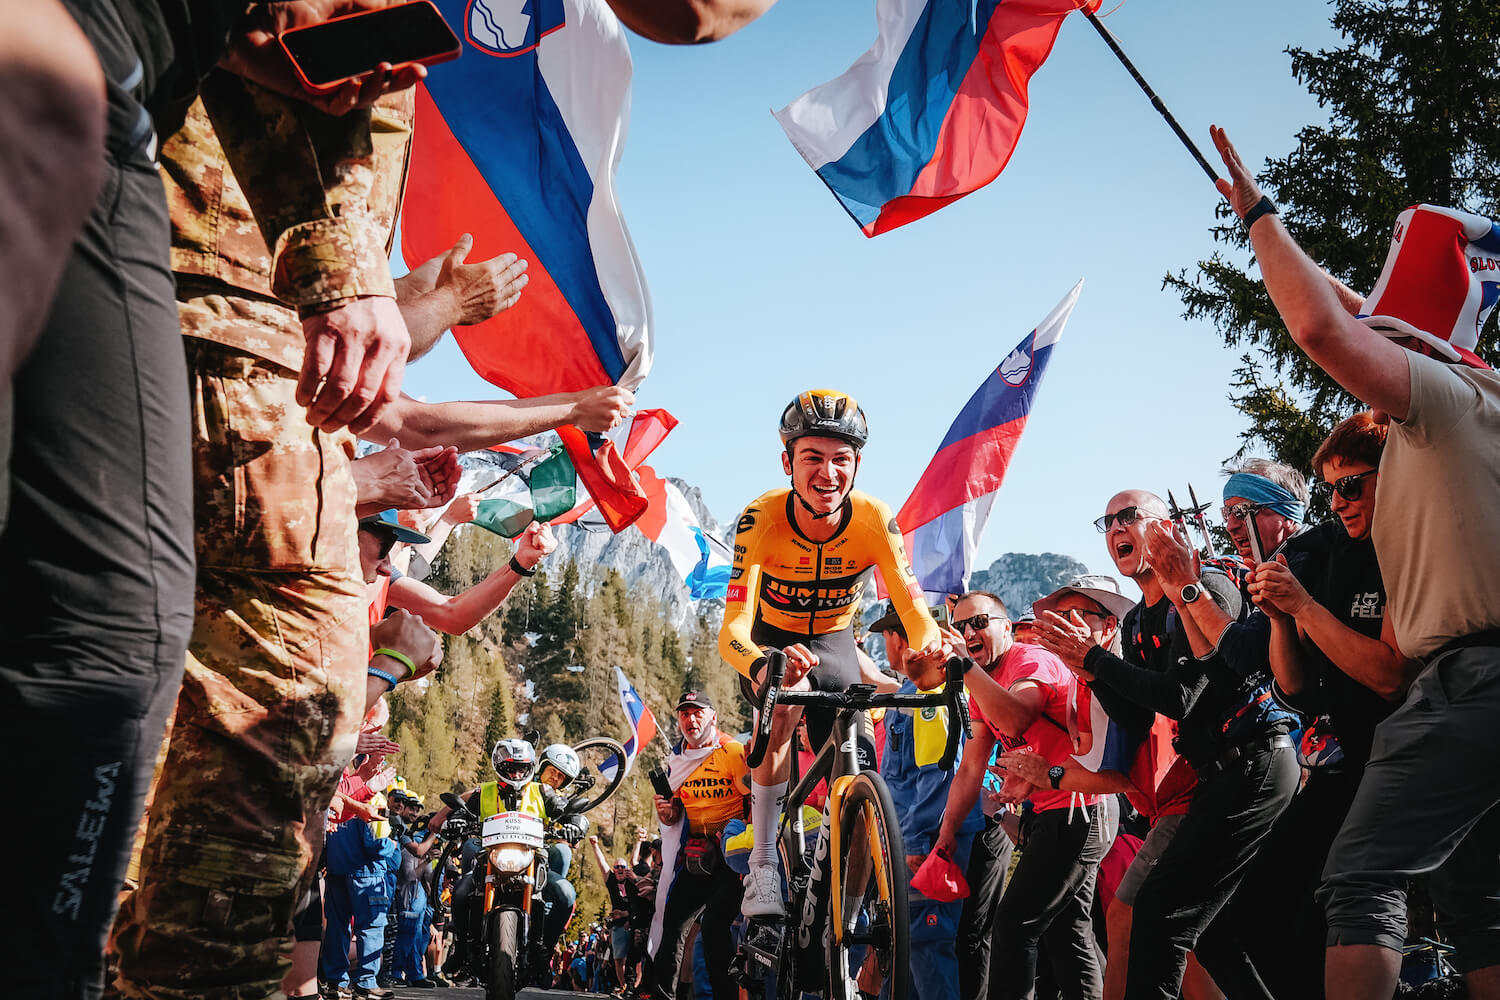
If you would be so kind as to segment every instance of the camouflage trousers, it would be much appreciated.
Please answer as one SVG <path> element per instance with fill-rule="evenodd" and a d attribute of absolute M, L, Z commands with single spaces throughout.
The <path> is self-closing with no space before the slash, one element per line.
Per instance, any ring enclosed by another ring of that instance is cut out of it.
<path fill-rule="evenodd" d="M 363 706 L 368 627 L 357 550 L 351 435 L 327 435 L 309 426 L 294 398 L 296 373 L 225 346 L 188 337 L 192 385 L 198 573 L 194 627 L 173 729 L 148 819 L 139 887 L 127 900 L 115 925 L 113 944 L 119 958 L 118 991 L 126 997 L 251 999 L 276 996 L 289 960 L 293 911 L 309 886 L 324 830 L 324 816 L 343 767 L 352 755 Z"/>

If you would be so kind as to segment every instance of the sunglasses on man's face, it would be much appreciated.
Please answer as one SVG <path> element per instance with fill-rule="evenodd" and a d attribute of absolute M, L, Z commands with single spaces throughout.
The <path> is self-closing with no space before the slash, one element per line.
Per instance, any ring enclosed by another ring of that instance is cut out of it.
<path fill-rule="evenodd" d="M 1230 522 L 1241 522 L 1251 517 L 1265 506 L 1264 505 L 1246 501 L 1232 506 L 1226 506 L 1221 509 L 1221 515 L 1226 524 Z"/>
<path fill-rule="evenodd" d="M 1313 484 L 1312 489 L 1314 496 L 1325 502 L 1329 501 L 1334 492 L 1347 501 L 1352 502 L 1357 501 L 1362 497 L 1366 478 L 1377 474 L 1378 469 L 1372 469 L 1365 472 L 1342 477 L 1331 483 L 1319 482 Z"/>
<path fill-rule="evenodd" d="M 1100 533 L 1107 533 L 1113 524 L 1117 524 L 1121 527 L 1129 526 L 1138 520 L 1151 517 L 1148 513 L 1142 510 L 1137 506 L 1132 505 L 1122 508 L 1118 511 L 1106 514 L 1095 520 L 1093 524 Z"/>
<path fill-rule="evenodd" d="M 1000 616 L 981 613 L 968 618 L 953 622 L 953 628 L 961 635 L 971 628 L 975 631 L 982 631 L 987 628 L 992 621 L 999 620 L 1007 620 Z"/>
<path fill-rule="evenodd" d="M 398 540 L 394 532 L 389 530 L 366 527 L 361 528 L 377 538 L 379 545 L 377 558 L 382 560 L 388 557 Z"/>

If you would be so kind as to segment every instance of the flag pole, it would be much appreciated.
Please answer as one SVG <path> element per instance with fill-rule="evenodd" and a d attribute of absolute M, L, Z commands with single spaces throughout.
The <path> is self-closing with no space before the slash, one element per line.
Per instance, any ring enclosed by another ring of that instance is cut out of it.
<path fill-rule="evenodd" d="M 522 461 L 490 483 L 471 492 L 477 495 L 488 491 L 524 469 L 552 455 L 552 450 L 549 448 Z"/>
<path fill-rule="evenodd" d="M 1084 7 L 1081 11 L 1149 99 L 1153 105 L 1210 179 L 1216 183 L 1220 178 L 1202 153 L 1176 120 L 1170 111 L 1132 63 L 1108 28 L 1103 25 L 1094 12 Z"/>

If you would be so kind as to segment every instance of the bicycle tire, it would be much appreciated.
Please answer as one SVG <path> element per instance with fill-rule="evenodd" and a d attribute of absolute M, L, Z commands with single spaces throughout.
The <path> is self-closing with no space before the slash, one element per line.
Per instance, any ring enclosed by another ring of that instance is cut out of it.
<path fill-rule="evenodd" d="M 613 776 L 599 793 L 574 805 L 575 811 L 582 813 L 594 809 L 608 799 L 617 791 L 624 779 L 626 754 L 623 745 L 617 741 L 606 737 L 592 737 L 572 746 L 582 762 L 587 760 L 589 751 L 607 751 L 615 754 L 619 763 Z"/>
<path fill-rule="evenodd" d="M 831 926 L 827 927 L 826 1000 L 859 1000 L 858 975 L 867 955 L 860 952 L 864 947 L 872 950 L 880 972 L 890 985 L 889 1000 L 906 1000 L 909 989 L 909 923 L 904 848 L 892 798 L 885 782 L 873 771 L 855 775 L 844 798 L 836 855 L 840 862 L 829 884 L 831 900 L 842 897 L 843 933 Z M 833 921 L 833 908 L 830 904 L 828 920 Z M 861 963 L 851 971 L 851 961 Z"/>

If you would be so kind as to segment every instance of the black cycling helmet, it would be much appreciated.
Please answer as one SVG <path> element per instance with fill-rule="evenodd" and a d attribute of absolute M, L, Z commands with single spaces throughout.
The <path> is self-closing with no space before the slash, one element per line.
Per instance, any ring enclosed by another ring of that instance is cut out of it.
<path fill-rule="evenodd" d="M 868 433 L 866 419 L 855 398 L 844 393 L 827 389 L 814 389 L 800 393 L 785 409 L 780 420 L 780 435 L 783 445 L 790 449 L 793 441 L 806 436 L 824 436 L 846 440 L 858 451 L 866 444 Z"/>

